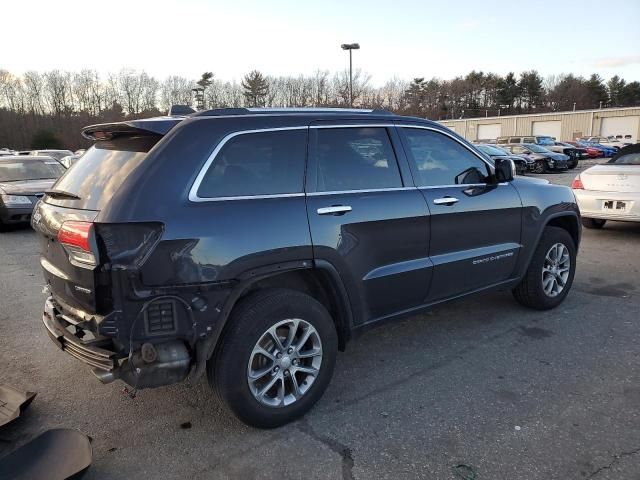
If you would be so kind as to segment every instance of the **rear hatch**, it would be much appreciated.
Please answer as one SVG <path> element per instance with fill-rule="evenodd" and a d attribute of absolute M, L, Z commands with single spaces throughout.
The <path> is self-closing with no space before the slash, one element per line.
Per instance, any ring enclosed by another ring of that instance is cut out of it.
<path fill-rule="evenodd" d="M 71 307 L 86 313 L 104 313 L 109 303 L 109 289 L 105 289 L 105 279 L 100 277 L 100 250 L 94 222 L 100 212 L 116 193 L 123 181 L 142 161 L 162 136 L 152 132 L 136 131 L 116 133 L 112 131 L 107 134 L 99 133 L 105 137 L 91 147 L 74 167 L 68 170 L 51 188 L 37 205 L 32 216 L 32 225 L 39 235 L 41 255 L 40 260 L 46 283 L 54 299 L 63 307 Z"/>
<path fill-rule="evenodd" d="M 640 165 L 625 165 L 605 164 L 603 165 L 597 165 L 580 174 L 580 178 L 585 189 L 601 191 L 627 193 L 636 193 L 640 192 Z"/>

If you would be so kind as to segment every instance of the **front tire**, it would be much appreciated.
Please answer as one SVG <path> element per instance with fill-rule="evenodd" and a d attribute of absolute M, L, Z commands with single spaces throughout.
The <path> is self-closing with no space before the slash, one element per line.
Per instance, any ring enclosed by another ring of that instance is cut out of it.
<path fill-rule="evenodd" d="M 251 426 L 261 428 L 274 428 L 290 422 L 302 416 L 320 399 L 331 379 L 336 359 L 338 341 L 334 322 L 325 307 L 312 297 L 297 291 L 282 289 L 269 289 L 249 295 L 232 313 L 229 323 L 214 357 L 206 365 L 210 385 L 215 389 L 225 405 L 242 421 Z"/>
<path fill-rule="evenodd" d="M 513 291 L 513 295 L 519 303 L 530 308 L 541 310 L 548 310 L 556 307 L 564 300 L 571 288 L 575 273 L 576 261 L 576 247 L 570 234 L 562 228 L 549 226 L 545 228 L 539 243 L 534 253 L 527 271 L 520 283 Z"/>
<path fill-rule="evenodd" d="M 544 161 L 545 160 L 537 160 L 534 165 L 533 173 L 540 174 L 545 173 L 546 169 L 546 165 Z"/>
<path fill-rule="evenodd" d="M 603 228 L 606 222 L 607 221 L 603 219 L 599 219 L 582 217 L 581 222 L 582 220 L 582 224 L 585 228 L 592 229 L 599 229 Z"/>

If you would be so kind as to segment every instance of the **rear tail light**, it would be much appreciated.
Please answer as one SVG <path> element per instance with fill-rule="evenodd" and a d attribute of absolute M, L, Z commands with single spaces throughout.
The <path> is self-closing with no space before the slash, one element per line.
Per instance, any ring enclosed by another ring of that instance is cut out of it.
<path fill-rule="evenodd" d="M 573 181 L 572 180 L 571 187 L 573 189 L 584 189 L 584 186 L 581 180 L 580 175 L 577 175 Z"/>
<path fill-rule="evenodd" d="M 93 246 L 95 242 L 93 227 L 93 223 L 89 222 L 75 221 L 66 221 L 61 226 L 58 232 L 58 239 L 67 253 L 70 261 L 74 265 L 86 268 L 91 268 L 97 265 L 97 262 Z"/>

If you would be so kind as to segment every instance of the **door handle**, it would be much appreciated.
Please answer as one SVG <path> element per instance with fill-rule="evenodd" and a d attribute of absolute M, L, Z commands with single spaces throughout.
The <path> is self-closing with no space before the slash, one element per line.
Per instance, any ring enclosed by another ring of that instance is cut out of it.
<path fill-rule="evenodd" d="M 336 206 L 322 207 L 317 209 L 317 215 L 341 215 L 346 213 L 352 211 L 352 207 L 345 205 L 334 205 Z"/>
<path fill-rule="evenodd" d="M 433 203 L 437 205 L 452 205 L 458 202 L 459 201 L 456 197 L 445 196 L 445 197 L 434 199 Z"/>

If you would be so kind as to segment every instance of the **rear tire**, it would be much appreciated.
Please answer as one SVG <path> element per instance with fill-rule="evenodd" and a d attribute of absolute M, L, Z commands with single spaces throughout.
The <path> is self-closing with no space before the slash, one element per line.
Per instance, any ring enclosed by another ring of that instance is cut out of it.
<path fill-rule="evenodd" d="M 585 228 L 592 229 L 602 229 L 604 226 L 606 222 L 607 221 L 603 219 L 599 219 L 582 217 L 581 222 L 582 220 L 582 224 Z"/>
<path fill-rule="evenodd" d="M 569 161 L 567 163 L 568 169 L 575 169 L 578 165 L 578 159 L 575 157 L 570 157 Z"/>
<path fill-rule="evenodd" d="M 335 324 L 325 307 L 312 297 L 297 291 L 282 289 L 268 289 L 252 294 L 242 301 L 234 310 L 215 354 L 207 365 L 208 380 L 228 409 L 247 425 L 260 428 L 274 428 L 290 422 L 304 415 L 322 396 L 331 379 L 336 359 L 338 342 Z M 274 332 L 279 341 L 274 338 Z"/>
<path fill-rule="evenodd" d="M 564 229 L 557 227 L 547 226 L 544 231 L 526 272 L 520 283 L 513 291 L 514 298 L 521 304 L 530 308 L 541 310 L 546 310 L 554 308 L 559 305 L 570 291 L 575 273 L 576 259 L 576 247 L 570 234 Z"/>

